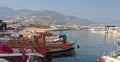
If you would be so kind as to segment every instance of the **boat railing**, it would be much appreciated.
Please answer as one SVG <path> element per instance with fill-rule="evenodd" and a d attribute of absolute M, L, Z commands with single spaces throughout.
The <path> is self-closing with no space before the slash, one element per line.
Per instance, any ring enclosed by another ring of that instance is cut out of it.
<path fill-rule="evenodd" d="M 14 56 L 22 56 L 22 53 L 2 53 L 1 55 L 0 53 L 0 57 L 6 57 L 11 56 L 9 57 Z M 44 55 L 39 53 L 26 53 L 26 56 L 33 56 L 44 57 Z"/>

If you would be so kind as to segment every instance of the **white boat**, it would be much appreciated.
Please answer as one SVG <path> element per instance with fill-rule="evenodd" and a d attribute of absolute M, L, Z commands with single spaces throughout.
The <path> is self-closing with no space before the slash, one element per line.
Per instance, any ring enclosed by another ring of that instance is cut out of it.
<path fill-rule="evenodd" d="M 117 39 L 115 42 L 116 48 L 117 49 L 113 51 L 109 53 L 111 54 L 106 55 L 104 52 L 101 57 L 101 58 L 96 59 L 96 62 L 120 62 L 120 40 Z"/>

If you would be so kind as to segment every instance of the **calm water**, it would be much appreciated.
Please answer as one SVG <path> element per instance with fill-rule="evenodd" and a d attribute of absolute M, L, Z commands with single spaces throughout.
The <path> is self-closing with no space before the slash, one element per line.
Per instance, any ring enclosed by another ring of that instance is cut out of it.
<path fill-rule="evenodd" d="M 75 43 L 75 48 L 76 56 L 74 57 L 60 58 L 53 59 L 52 62 L 95 62 L 96 58 L 99 58 L 103 52 L 107 52 L 108 53 L 114 49 L 115 49 L 115 45 L 113 41 L 114 41 L 113 37 L 114 38 L 112 34 L 104 34 L 96 33 L 92 33 L 86 30 L 74 30 L 72 31 L 67 31 L 67 32 L 69 36 L 68 40 L 69 38 L 70 42 L 71 40 L 75 42 L 76 44 Z M 80 45 L 80 48 L 77 48 L 77 45 Z"/>

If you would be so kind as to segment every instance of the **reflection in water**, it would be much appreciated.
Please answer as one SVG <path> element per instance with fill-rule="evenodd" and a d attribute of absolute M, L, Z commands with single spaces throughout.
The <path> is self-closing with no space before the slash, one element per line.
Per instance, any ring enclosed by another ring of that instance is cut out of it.
<path fill-rule="evenodd" d="M 120 38 L 120 34 L 119 33 L 109 32 L 103 32 L 105 33 L 97 32 L 91 32 L 90 30 L 90 34 L 91 33 L 94 35 L 103 35 L 105 41 L 114 40 L 112 39 Z"/>
<path fill-rule="evenodd" d="M 120 35 L 119 34 L 109 33 L 105 33 L 104 35 L 104 39 L 107 41 L 111 40 L 115 41 L 115 39 L 119 39 L 120 37 Z"/>
<path fill-rule="evenodd" d="M 52 52 L 47 52 L 46 57 L 47 58 L 52 61 L 52 59 L 59 58 L 64 58 L 71 57 L 75 57 L 76 55 L 75 50 L 72 46 L 71 48 L 65 50 Z"/>
<path fill-rule="evenodd" d="M 112 40 L 114 36 L 112 35 L 114 34 L 109 33 L 105 33 L 104 35 L 104 39 L 107 41 L 111 40 L 111 38 Z"/>

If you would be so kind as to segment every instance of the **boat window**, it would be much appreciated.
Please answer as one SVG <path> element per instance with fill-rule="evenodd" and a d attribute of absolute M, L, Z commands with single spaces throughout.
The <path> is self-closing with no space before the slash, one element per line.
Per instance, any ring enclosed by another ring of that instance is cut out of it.
<path fill-rule="evenodd" d="M 17 41 L 17 44 L 21 44 L 21 42 L 19 41 Z"/>

